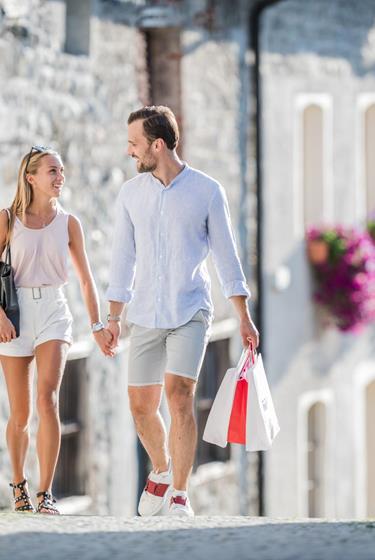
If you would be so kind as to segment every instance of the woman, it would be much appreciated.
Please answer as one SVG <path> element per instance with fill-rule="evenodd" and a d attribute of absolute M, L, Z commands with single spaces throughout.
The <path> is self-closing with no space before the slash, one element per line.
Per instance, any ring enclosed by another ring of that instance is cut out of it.
<path fill-rule="evenodd" d="M 35 511 L 29 494 L 24 470 L 29 441 L 29 424 L 31 411 L 32 363 L 35 357 L 38 375 L 37 386 L 37 407 L 39 419 L 37 438 L 37 450 L 40 473 L 40 486 L 37 495 L 37 513 L 59 514 L 52 493 L 52 484 L 60 446 L 61 433 L 58 404 L 60 387 L 69 347 L 72 342 L 72 318 L 62 288 L 67 281 L 67 260 L 69 251 L 79 279 L 82 292 L 96 341 L 105 355 L 112 356 L 114 351 L 109 348 L 112 336 L 100 323 L 98 296 L 86 254 L 83 233 L 79 220 L 62 209 L 58 202 L 65 181 L 63 164 L 60 155 L 50 148 L 35 146 L 23 158 L 19 169 L 17 192 L 10 208 L 0 212 L 0 255 L 10 239 L 12 265 L 20 309 L 20 336 L 16 338 L 15 329 L 0 306 L 0 361 L 5 377 L 10 407 L 10 414 L 6 435 L 13 473 L 12 485 L 16 511 Z"/>

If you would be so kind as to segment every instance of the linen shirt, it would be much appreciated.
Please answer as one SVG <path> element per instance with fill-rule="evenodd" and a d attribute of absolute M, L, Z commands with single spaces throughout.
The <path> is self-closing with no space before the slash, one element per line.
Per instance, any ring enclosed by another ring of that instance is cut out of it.
<path fill-rule="evenodd" d="M 231 225 L 227 199 L 223 188 L 216 180 L 186 165 L 167 187 L 149 172 L 140 174 L 123 184 L 117 199 L 109 286 L 106 293 L 107 300 L 128 303 L 127 320 L 140 326 L 151 328 L 175 328 L 188 322 L 199 309 L 205 309 L 212 316 L 213 309 L 210 290 L 211 285 L 205 259 L 211 251 L 224 295 L 228 298 L 234 295 L 250 296 L 238 255 Z"/>

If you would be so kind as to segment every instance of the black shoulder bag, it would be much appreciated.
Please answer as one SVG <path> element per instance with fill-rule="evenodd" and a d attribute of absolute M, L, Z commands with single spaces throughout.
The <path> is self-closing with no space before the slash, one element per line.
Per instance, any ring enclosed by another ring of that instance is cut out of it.
<path fill-rule="evenodd" d="M 15 287 L 13 271 L 11 265 L 11 259 L 10 240 L 9 240 L 6 247 L 5 261 L 0 261 L 0 305 L 4 310 L 6 315 L 16 329 L 16 337 L 19 337 L 20 331 L 20 311 L 18 301 L 16 288 Z M 9 221 L 8 230 L 9 232 L 11 219 L 9 210 L 7 209 L 8 219 Z"/>

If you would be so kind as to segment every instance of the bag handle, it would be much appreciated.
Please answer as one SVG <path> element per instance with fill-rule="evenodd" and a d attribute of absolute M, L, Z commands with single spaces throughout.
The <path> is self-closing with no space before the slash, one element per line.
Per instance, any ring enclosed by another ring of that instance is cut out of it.
<path fill-rule="evenodd" d="M 252 341 L 250 339 L 249 344 L 249 346 L 246 352 L 246 356 L 245 361 L 242 366 L 241 369 L 239 379 L 241 379 L 245 377 L 245 375 L 244 375 L 248 369 L 250 365 L 250 360 L 252 365 L 256 364 L 255 363 L 255 355 L 256 351 L 254 349 Z"/>
<path fill-rule="evenodd" d="M 6 247 L 5 264 L 8 264 L 10 267 L 11 265 L 11 258 L 10 243 L 10 239 L 9 237 Z M 11 220 L 11 216 L 10 211 L 7 207 L 5 210 L 6 210 L 8 217 L 8 235 L 10 231 Z"/>

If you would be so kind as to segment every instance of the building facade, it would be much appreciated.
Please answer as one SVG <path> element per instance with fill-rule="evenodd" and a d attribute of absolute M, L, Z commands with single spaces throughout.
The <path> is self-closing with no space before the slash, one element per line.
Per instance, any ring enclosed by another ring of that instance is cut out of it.
<path fill-rule="evenodd" d="M 346 1 L 322 2 L 288 0 L 270 5 L 261 15 L 260 52 L 263 222 L 262 266 L 264 351 L 282 429 L 271 453 L 267 455 L 265 470 L 265 510 L 272 516 L 304 516 L 348 518 L 373 516 L 375 511 L 374 489 L 375 331 L 373 325 L 356 334 L 344 333 L 325 325 L 322 314 L 312 301 L 312 284 L 311 271 L 306 258 L 304 234 L 307 227 L 324 225 L 365 226 L 366 220 L 375 209 L 375 183 L 372 169 L 373 161 L 375 69 L 375 3 L 371 1 L 356 3 Z"/>
<path fill-rule="evenodd" d="M 9 205 L 14 191 L 19 160 L 32 144 L 52 145 L 61 152 L 67 176 L 62 205 L 80 218 L 85 232 L 88 254 L 102 299 L 107 284 L 113 219 L 113 204 L 123 181 L 134 176 L 136 169 L 126 155 L 126 118 L 131 111 L 146 103 L 167 103 L 176 113 L 182 130 L 181 155 L 190 164 L 217 178 L 226 188 L 247 276 L 251 277 L 249 261 L 245 256 L 248 222 L 246 135 L 247 119 L 242 115 L 248 101 L 246 58 L 247 46 L 246 3 L 237 2 L 234 14 L 222 3 L 216 7 L 206 2 L 138 2 L 53 0 L 49 1 L 5 1 L 1 3 L 0 60 L 0 158 L 1 206 Z M 137 490 L 148 467 L 136 438 L 128 407 L 126 388 L 127 336 L 115 360 L 104 359 L 92 344 L 85 311 L 77 282 L 72 271 L 67 293 L 75 321 L 75 343 L 70 354 L 61 394 L 61 411 L 63 422 L 63 441 L 54 490 L 58 497 L 67 497 L 67 511 L 83 509 L 100 513 L 131 514 L 135 512 Z M 239 449 L 219 451 L 200 440 L 192 486 L 192 495 L 197 511 L 211 513 L 219 509 L 230 513 L 258 511 L 257 456 L 247 461 Z M 215 323 L 204 366 L 197 405 L 200 435 L 218 384 L 228 365 L 236 359 L 240 345 L 232 306 L 222 297 L 218 280 L 214 276 Z M 5 428 L 8 408 L 5 388 L 2 378 L 0 395 L 0 507 L 9 507 L 9 465 L 5 441 Z M 32 488 L 37 482 L 37 466 L 30 452 L 29 473 Z M 225 496 L 220 493 L 223 483 L 229 488 Z M 242 493 L 236 488 L 239 476 L 242 481 Z M 106 304 L 102 300 L 102 316 L 106 315 Z"/>
<path fill-rule="evenodd" d="M 312 276 L 305 254 L 305 227 L 324 223 L 362 224 L 375 205 L 375 169 L 371 155 L 375 136 L 375 1 L 363 0 L 358 5 L 348 0 L 236 0 L 126 1 L 116 0 L 0 0 L 0 206 L 9 205 L 15 185 L 18 162 L 32 144 L 51 144 L 61 152 L 68 173 L 62 204 L 81 219 L 86 236 L 88 254 L 102 299 L 107 283 L 115 198 L 123 181 L 135 175 L 135 168 L 126 156 L 126 115 L 145 103 L 164 103 L 175 111 L 182 131 L 180 154 L 189 164 L 219 179 L 227 191 L 238 246 L 253 295 L 250 305 L 261 331 L 263 357 L 282 429 L 270 452 L 246 454 L 236 445 L 223 450 L 199 441 L 191 489 L 195 512 L 281 516 L 361 517 L 374 514 L 375 502 L 373 412 L 375 408 L 375 327 L 370 327 L 359 335 L 345 335 L 325 326 L 312 299 Z M 72 273 L 67 293 L 75 320 L 75 344 L 71 351 L 62 391 L 63 445 L 55 484 L 56 495 L 67 498 L 67 510 L 134 515 L 137 496 L 148 467 L 134 432 L 126 396 L 127 326 L 120 351 L 114 360 L 104 359 L 92 344 L 79 287 Z M 198 388 L 197 411 L 200 437 L 216 388 L 227 367 L 236 361 L 240 348 L 237 325 L 231 304 L 224 299 L 211 262 L 216 320 Z M 0 379 L 0 507 L 9 507 L 8 462 L 5 441 L 7 405 L 5 387 Z M 37 483 L 37 466 L 30 458 L 30 482 Z M 102 300 L 103 317 L 107 306 Z"/>

